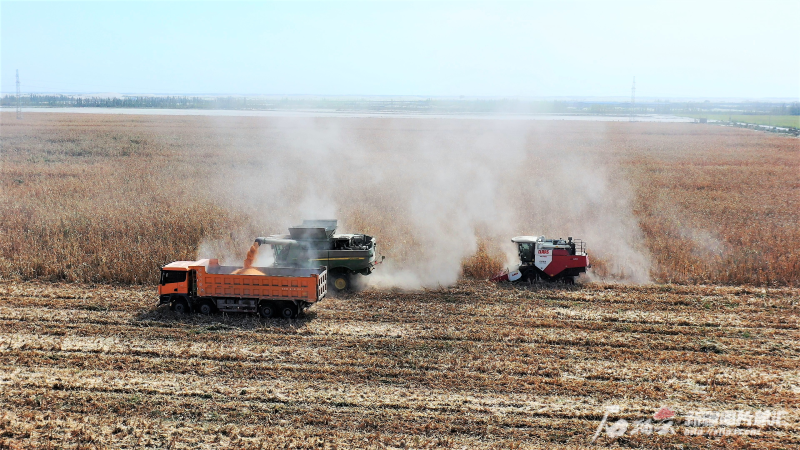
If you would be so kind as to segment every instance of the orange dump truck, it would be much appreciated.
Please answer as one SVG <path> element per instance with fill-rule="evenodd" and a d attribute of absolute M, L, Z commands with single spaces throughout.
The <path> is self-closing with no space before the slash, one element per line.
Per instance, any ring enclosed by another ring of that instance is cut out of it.
<path fill-rule="evenodd" d="M 169 304 L 173 310 L 182 313 L 197 311 L 203 314 L 210 314 L 216 311 L 237 312 L 257 312 L 263 317 L 295 318 L 302 311 L 322 299 L 327 293 L 327 271 L 325 267 L 315 268 L 291 268 L 257 267 L 245 269 L 233 266 L 220 266 L 217 259 L 204 259 L 196 261 L 176 261 L 162 267 L 159 288 L 159 304 Z"/>

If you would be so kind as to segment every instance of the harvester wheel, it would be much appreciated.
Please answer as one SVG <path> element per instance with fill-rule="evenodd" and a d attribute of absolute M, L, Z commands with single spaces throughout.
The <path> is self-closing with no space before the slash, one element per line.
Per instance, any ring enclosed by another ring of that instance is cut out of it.
<path fill-rule="evenodd" d="M 173 302 L 173 306 L 172 307 L 175 312 L 179 314 L 188 314 L 190 313 L 190 309 L 188 304 L 186 300 L 184 299 L 178 299 Z"/>
<path fill-rule="evenodd" d="M 204 315 L 211 315 L 214 311 L 214 307 L 210 301 L 209 300 L 205 300 L 200 303 L 199 308 L 199 312 Z"/>
<path fill-rule="evenodd" d="M 297 317 L 298 310 L 296 305 L 292 302 L 284 302 L 278 306 L 278 312 L 281 317 L 285 319 L 293 319 Z"/>
<path fill-rule="evenodd" d="M 267 319 L 273 317 L 275 313 L 277 308 L 276 309 L 274 302 L 262 302 L 259 306 L 259 313 L 261 317 Z"/>
<path fill-rule="evenodd" d="M 331 285 L 335 291 L 339 292 L 347 290 L 351 287 L 351 283 L 349 275 L 345 272 L 338 272 L 330 277 L 332 281 Z"/>

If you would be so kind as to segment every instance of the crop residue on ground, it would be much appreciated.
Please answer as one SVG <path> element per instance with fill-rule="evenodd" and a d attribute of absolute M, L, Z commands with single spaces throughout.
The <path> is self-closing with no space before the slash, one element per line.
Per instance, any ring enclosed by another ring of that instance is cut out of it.
<path fill-rule="evenodd" d="M 602 433 L 597 442 L 599 446 L 731 448 L 791 448 L 800 442 L 800 418 L 798 414 L 798 290 L 714 287 L 590 285 L 579 288 L 519 288 L 474 281 L 445 289 L 411 293 L 369 292 L 321 301 L 304 320 L 264 322 L 251 315 L 178 316 L 163 307 L 156 309 L 153 289 L 7 282 L 0 284 L 0 405 L 0 446 L 32 448 L 68 447 L 99 448 L 367 448 L 524 448 L 585 448 L 600 423 L 606 404 L 622 406 L 612 420 L 643 421 L 664 405 L 676 411 L 675 434 L 626 434 L 617 441 Z M 694 410 L 785 410 L 780 428 L 743 427 L 759 436 L 686 436 L 685 416 Z"/>

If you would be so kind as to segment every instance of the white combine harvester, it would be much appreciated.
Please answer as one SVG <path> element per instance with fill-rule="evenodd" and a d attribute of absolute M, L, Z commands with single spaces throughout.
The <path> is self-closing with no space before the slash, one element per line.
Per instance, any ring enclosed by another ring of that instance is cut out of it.
<path fill-rule="evenodd" d="M 521 263 L 518 267 L 493 277 L 491 281 L 536 281 L 540 280 L 551 281 L 558 281 L 570 284 L 574 283 L 576 277 L 585 272 L 587 268 L 591 268 L 586 250 L 586 244 L 580 240 L 575 240 L 571 237 L 565 239 L 547 239 L 543 236 L 516 236 L 511 241 L 517 244 Z"/>

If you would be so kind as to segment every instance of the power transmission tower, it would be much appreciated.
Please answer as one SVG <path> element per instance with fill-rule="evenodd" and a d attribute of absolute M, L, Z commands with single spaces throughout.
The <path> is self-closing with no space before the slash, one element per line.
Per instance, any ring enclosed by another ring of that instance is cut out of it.
<path fill-rule="evenodd" d="M 19 75 L 19 71 L 17 68 L 16 73 L 16 115 L 17 119 L 22 119 L 21 102 L 21 93 Z"/>
<path fill-rule="evenodd" d="M 630 116 L 630 122 L 636 121 L 635 120 L 634 112 L 635 102 L 635 75 L 633 78 L 633 82 L 631 92 Z"/>

